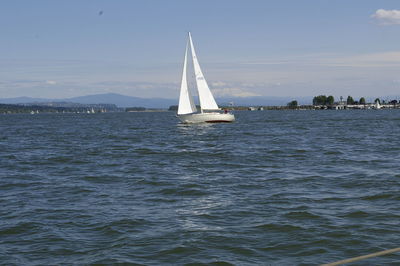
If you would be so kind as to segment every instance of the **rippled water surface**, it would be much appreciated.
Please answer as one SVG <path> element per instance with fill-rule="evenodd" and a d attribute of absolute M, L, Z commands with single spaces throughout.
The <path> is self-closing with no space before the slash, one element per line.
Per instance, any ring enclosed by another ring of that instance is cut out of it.
<path fill-rule="evenodd" d="M 278 111 L 236 112 L 237 122 L 228 124 L 181 125 L 171 112 L 147 113 L 0 115 L 0 264 L 36 265 L 61 264 L 101 264 L 130 263 L 150 265 L 168 264 L 215 263 L 242 265 L 258 264 L 271 265 L 314 265 L 379 251 L 400 246 L 400 110 L 376 111 Z M 379 265 L 400 263 L 400 254 L 367 260 L 364 264 Z"/>

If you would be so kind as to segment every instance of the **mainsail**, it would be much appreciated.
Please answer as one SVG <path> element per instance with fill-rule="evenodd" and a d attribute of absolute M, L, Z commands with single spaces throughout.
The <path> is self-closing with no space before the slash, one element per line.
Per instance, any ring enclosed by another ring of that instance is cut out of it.
<path fill-rule="evenodd" d="M 187 42 L 185 53 L 183 71 L 181 85 L 179 103 L 178 108 L 178 110 L 177 115 L 184 114 L 194 113 L 198 110 L 197 109 L 194 103 L 193 98 L 188 88 L 187 81 L 187 75 L 186 71 L 187 65 L 187 60 L 188 44 Z"/>
<path fill-rule="evenodd" d="M 195 51 L 190 33 L 189 31 L 189 37 L 193 62 L 196 81 L 198 91 L 201 110 L 215 110 L 219 109 L 217 104 L 210 90 L 201 70 Z"/>

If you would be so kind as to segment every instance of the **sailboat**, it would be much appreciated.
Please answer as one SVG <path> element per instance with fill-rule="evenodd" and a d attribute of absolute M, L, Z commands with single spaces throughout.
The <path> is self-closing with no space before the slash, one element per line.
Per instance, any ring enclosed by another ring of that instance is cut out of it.
<path fill-rule="evenodd" d="M 223 111 L 219 108 L 210 90 L 200 67 L 196 54 L 190 32 L 188 33 L 188 41 L 186 45 L 184 60 L 182 77 L 177 117 L 184 123 L 200 123 L 205 122 L 209 123 L 226 122 L 232 122 L 236 120 L 233 114 L 227 112 L 227 110 Z M 200 105 L 200 111 L 198 112 L 187 83 L 187 57 L 189 48 L 189 44 L 191 52 L 194 70 Z"/>

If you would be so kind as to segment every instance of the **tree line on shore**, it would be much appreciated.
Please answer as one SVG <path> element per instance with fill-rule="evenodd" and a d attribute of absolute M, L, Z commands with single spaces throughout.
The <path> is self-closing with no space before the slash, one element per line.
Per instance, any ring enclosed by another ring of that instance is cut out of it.
<path fill-rule="evenodd" d="M 335 100 L 333 96 L 331 95 L 328 96 L 324 95 L 318 95 L 320 96 L 315 96 L 313 99 L 313 105 L 333 105 L 335 102 Z M 366 101 L 364 97 L 362 97 L 358 100 L 360 101 L 355 101 L 352 96 L 348 96 L 346 102 L 346 104 L 350 105 L 357 104 L 366 104 Z M 344 102 L 342 98 L 341 97 L 340 102 Z"/>
<path fill-rule="evenodd" d="M 336 102 L 333 96 L 319 95 L 320 96 L 315 96 L 313 99 L 313 105 L 332 105 Z M 348 105 L 356 105 L 361 104 L 359 105 L 364 105 L 367 103 L 365 98 L 361 97 L 358 101 L 354 100 L 352 96 L 349 95 L 346 100 L 345 103 Z M 392 104 L 396 104 L 399 102 L 396 100 L 392 100 L 388 102 L 384 100 L 381 101 L 378 97 L 374 101 L 374 103 L 379 103 L 379 104 L 383 103 L 383 104 L 387 103 Z M 342 96 L 340 99 L 340 103 L 344 103 Z"/>

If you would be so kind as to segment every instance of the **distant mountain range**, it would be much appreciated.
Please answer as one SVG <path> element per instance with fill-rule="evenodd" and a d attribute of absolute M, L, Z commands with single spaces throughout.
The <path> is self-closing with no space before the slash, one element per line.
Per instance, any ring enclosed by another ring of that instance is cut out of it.
<path fill-rule="evenodd" d="M 157 108 L 168 108 L 169 106 L 178 104 L 178 99 L 152 98 L 144 98 L 128 96 L 114 93 L 109 93 L 105 94 L 99 94 L 68 98 L 58 99 L 36 98 L 26 97 L 6 98 L 0 99 L 0 103 L 9 104 L 28 104 L 55 102 L 65 102 L 85 104 L 114 104 L 120 107 L 134 107 Z M 310 104 L 313 98 L 309 97 L 292 97 L 294 98 L 286 97 L 227 97 L 225 98 L 218 98 L 216 99 L 219 105 L 228 105 L 232 103 L 236 106 L 257 106 L 280 105 L 285 105 L 292 100 L 296 99 L 301 104 Z"/>
<path fill-rule="evenodd" d="M 6 98 L 0 99 L 0 103 L 9 104 L 32 104 L 39 103 L 60 102 L 64 102 L 84 104 L 114 104 L 120 107 L 134 107 L 157 108 L 166 108 L 177 103 L 177 100 L 158 98 L 142 98 L 129 96 L 113 93 L 109 93 L 105 94 L 99 94 L 91 95 L 69 98 L 56 99 L 42 98 L 20 97 L 12 98 Z"/>

